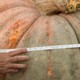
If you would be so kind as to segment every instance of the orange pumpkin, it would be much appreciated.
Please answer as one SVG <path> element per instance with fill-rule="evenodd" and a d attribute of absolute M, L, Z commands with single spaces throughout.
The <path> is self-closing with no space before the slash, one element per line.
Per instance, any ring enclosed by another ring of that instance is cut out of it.
<path fill-rule="evenodd" d="M 79 11 L 75 13 L 69 14 L 60 13 L 58 14 L 54 14 L 50 16 L 44 16 L 39 13 L 38 9 L 36 9 L 35 3 L 31 0 L 8 0 L 5 2 L 7 0 L 3 0 L 1 1 L 0 2 L 0 41 L 0 48 L 16 48 L 31 47 L 52 45 L 69 44 L 74 44 L 79 43 L 80 39 L 79 34 L 80 36 L 80 25 L 79 27 L 80 21 L 80 13 Z M 29 62 L 30 68 L 29 66 L 28 70 L 21 70 L 17 73 L 12 73 L 7 75 L 5 80 L 80 80 L 80 58 L 80 53 L 79 49 L 66 49 L 64 50 L 53 50 L 45 51 L 29 52 L 29 55 L 31 58 Z M 28 62 L 23 62 L 26 63 Z"/>

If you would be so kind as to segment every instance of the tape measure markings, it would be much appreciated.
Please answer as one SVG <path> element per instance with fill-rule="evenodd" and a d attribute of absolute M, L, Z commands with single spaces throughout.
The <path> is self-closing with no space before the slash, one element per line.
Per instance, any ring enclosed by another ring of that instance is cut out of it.
<path fill-rule="evenodd" d="M 56 50 L 61 49 L 69 49 L 76 48 L 80 48 L 80 44 L 69 44 L 67 45 L 58 45 L 48 46 L 38 47 L 26 48 L 28 52 L 29 51 L 40 51 L 47 50 L 51 50 L 56 49 L 54 50 L 58 49 Z M 13 51 L 16 50 L 20 49 L 18 48 L 14 49 L 0 49 L 0 53 Z"/>

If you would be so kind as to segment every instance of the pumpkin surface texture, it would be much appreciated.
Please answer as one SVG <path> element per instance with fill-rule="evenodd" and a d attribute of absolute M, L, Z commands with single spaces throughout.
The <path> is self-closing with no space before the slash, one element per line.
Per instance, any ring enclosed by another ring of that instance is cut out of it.
<path fill-rule="evenodd" d="M 56 45 L 71 44 L 75 44 L 80 43 L 80 12 L 78 11 L 74 13 L 68 14 L 63 13 L 55 14 L 48 16 L 41 15 L 39 11 L 34 2 L 35 1 L 29 0 L 7 0 L 7 3 L 6 0 L 0 0 L 0 48 L 2 49 L 21 48 L 32 47 L 47 46 Z M 77 47 L 77 49 L 71 49 L 53 50 L 43 51 L 29 52 L 30 60 L 27 62 L 21 62 L 24 63 L 28 63 L 29 65 L 28 69 L 26 70 L 20 70 L 20 71 L 16 73 L 12 73 L 8 74 L 5 76 L 4 75 L 0 77 L 0 80 L 80 80 L 80 51 Z M 68 1 L 66 0 L 59 0 L 61 2 L 64 1 Z M 57 0 L 53 0 L 56 2 L 59 1 Z M 63 5 L 65 4 L 63 3 L 62 3 Z M 57 5 L 60 3 L 56 4 Z M 26 53 L 25 55 L 27 55 Z"/>

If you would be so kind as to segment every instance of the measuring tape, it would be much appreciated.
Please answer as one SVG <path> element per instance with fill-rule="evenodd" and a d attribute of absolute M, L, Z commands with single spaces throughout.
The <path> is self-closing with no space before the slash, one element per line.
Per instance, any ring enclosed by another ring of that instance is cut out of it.
<path fill-rule="evenodd" d="M 56 49 L 54 50 L 59 49 L 69 49 L 76 48 L 80 48 L 80 44 L 69 44 L 67 45 L 60 45 L 48 46 L 38 47 L 26 48 L 28 52 L 29 51 L 40 51 L 47 50 L 51 50 Z M 16 49 L 0 49 L 0 53 L 13 51 L 20 49 L 20 48 Z"/>

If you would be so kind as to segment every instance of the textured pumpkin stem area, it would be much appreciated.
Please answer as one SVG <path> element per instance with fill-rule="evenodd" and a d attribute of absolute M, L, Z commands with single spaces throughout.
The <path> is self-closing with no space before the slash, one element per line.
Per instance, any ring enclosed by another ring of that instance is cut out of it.
<path fill-rule="evenodd" d="M 41 13 L 42 14 L 44 15 L 49 14 L 61 12 L 61 11 L 64 12 L 66 8 L 66 6 L 65 6 L 68 1 L 69 0 L 63 0 L 65 1 L 61 0 L 34 0 L 36 5 L 37 5 L 37 7 Z"/>
<path fill-rule="evenodd" d="M 79 4 L 80 6 L 80 0 L 34 0 L 36 5 L 37 5 L 38 10 L 40 11 L 42 15 L 50 15 L 56 13 L 54 14 L 62 12 L 65 13 L 71 13 L 77 11 L 77 8 L 80 8 Z"/>

